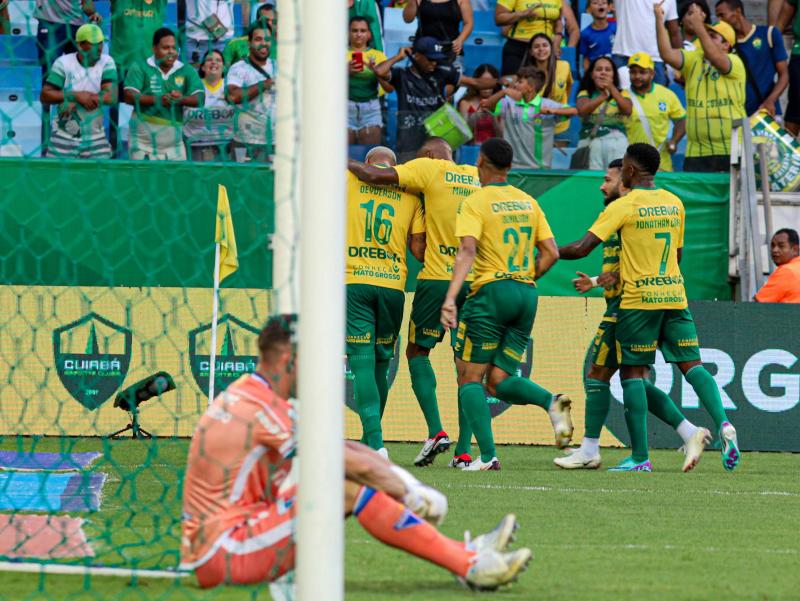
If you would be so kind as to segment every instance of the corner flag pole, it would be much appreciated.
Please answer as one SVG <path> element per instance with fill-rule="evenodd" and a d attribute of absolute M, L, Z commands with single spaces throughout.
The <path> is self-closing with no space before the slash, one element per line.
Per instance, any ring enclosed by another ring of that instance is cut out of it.
<path fill-rule="evenodd" d="M 215 395 L 215 370 L 217 347 L 218 313 L 219 309 L 220 266 L 220 242 L 215 242 L 215 249 L 214 275 L 213 292 L 212 316 L 210 357 L 208 406 L 213 402 Z"/>

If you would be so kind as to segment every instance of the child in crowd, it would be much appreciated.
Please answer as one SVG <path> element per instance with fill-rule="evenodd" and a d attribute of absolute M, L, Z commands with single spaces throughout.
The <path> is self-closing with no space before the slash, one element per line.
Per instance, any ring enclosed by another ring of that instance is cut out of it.
<path fill-rule="evenodd" d="M 503 136 L 511 145 L 513 149 L 512 169 L 547 169 L 551 168 L 556 123 L 560 118 L 577 115 L 576 109 L 543 97 L 542 92 L 546 79 L 545 73 L 539 69 L 531 66 L 521 68 L 512 87 L 508 87 L 481 101 L 481 106 L 493 111 L 503 119 Z"/>
<path fill-rule="evenodd" d="M 490 111 L 481 106 L 481 100 L 488 98 L 493 94 L 501 90 L 499 82 L 494 89 L 489 88 L 478 91 L 468 87 L 468 93 L 458 102 L 458 109 L 462 116 L 466 120 L 473 132 L 474 136 L 470 144 L 481 144 L 488 139 L 494 137 L 502 137 L 502 121 Z M 481 64 L 474 70 L 473 77 L 477 79 L 482 78 L 501 79 L 497 68 L 489 64 Z"/>
<path fill-rule="evenodd" d="M 587 70 L 591 62 L 600 57 L 611 56 L 614 39 L 616 32 L 616 22 L 609 22 L 609 0 L 591 0 L 587 11 L 593 18 L 592 24 L 582 30 L 579 45 L 579 51 L 583 61 L 583 72 Z"/>

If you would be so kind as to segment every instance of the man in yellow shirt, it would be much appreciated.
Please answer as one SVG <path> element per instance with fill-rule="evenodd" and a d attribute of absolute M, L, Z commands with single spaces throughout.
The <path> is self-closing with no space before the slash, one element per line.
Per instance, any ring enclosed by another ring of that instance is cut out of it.
<path fill-rule="evenodd" d="M 356 402 L 364 433 L 364 443 L 386 456 L 382 438 L 381 419 L 388 394 L 387 372 L 403 317 L 405 283 L 407 274 L 406 244 L 415 257 L 422 261 L 425 244 L 425 227 L 420 198 L 395 186 L 374 186 L 358 180 L 352 173 L 348 173 L 346 281 L 347 308 L 346 325 L 346 353 L 354 381 Z M 396 164 L 394 152 L 384 147 L 376 147 L 367 154 L 366 161 L 372 165 L 390 167 Z"/>
<path fill-rule="evenodd" d="M 673 171 L 672 156 L 677 151 L 677 145 L 686 133 L 686 112 L 676 94 L 671 90 L 654 82 L 655 73 L 653 58 L 646 53 L 640 52 L 631 56 L 628 63 L 631 85 L 630 96 L 633 106 L 632 114 L 626 118 L 626 128 L 628 143 L 649 143 L 660 151 L 662 171 Z M 672 137 L 668 140 L 670 120 L 674 124 Z"/>
<path fill-rule="evenodd" d="M 536 279 L 544 275 L 558 259 L 558 249 L 544 214 L 535 199 L 509 184 L 507 180 L 513 157 L 512 146 L 502 138 L 492 138 L 482 144 L 477 165 L 482 188 L 462 202 L 456 223 L 456 235 L 460 240 L 452 277 L 441 311 L 441 322 L 446 328 L 458 328 L 455 349 L 460 401 L 477 439 L 481 455 L 463 470 L 470 471 L 499 470 L 500 464 L 496 456 L 486 392 L 509 404 L 538 405 L 549 412 L 559 447 L 566 446 L 571 439 L 570 399 L 565 395 L 553 395 L 527 378 L 515 375 L 529 342 L 537 307 Z M 469 296 L 459 315 L 457 301 L 467 277 L 474 265 L 474 278 Z"/>
<path fill-rule="evenodd" d="M 623 160 L 622 183 L 630 192 L 607 207 L 579 242 L 572 245 L 571 259 L 584 257 L 603 241 L 618 233 L 621 241 L 620 271 L 622 294 L 616 329 L 617 356 L 621 369 L 625 416 L 631 439 L 632 455 L 612 471 L 651 471 L 647 435 L 647 400 L 644 382 L 649 364 L 654 364 L 656 348 L 660 348 L 666 360 L 677 365 L 714 421 L 721 441 L 723 468 L 734 470 L 740 459 L 736 431 L 726 416 L 716 382 L 702 364 L 696 329 L 688 306 L 679 264 L 684 240 L 685 210 L 679 198 L 667 191 L 655 188 L 654 179 L 660 160 L 658 151 L 651 145 L 639 143 L 629 146 Z"/>
<path fill-rule="evenodd" d="M 672 49 L 664 22 L 663 8 L 660 3 L 654 5 L 659 53 L 664 62 L 681 71 L 685 82 L 688 113 L 687 131 L 688 141 L 684 170 L 696 172 L 728 172 L 730 168 L 730 148 L 732 124 L 734 120 L 746 117 L 746 72 L 741 59 L 732 52 L 736 42 L 736 35 L 731 26 L 723 22 L 712 25 L 705 24 L 703 11 L 693 4 L 682 21 L 687 35 L 697 35 L 696 49 L 691 51 Z"/>
<path fill-rule="evenodd" d="M 414 465 L 423 466 L 432 463 L 436 456 L 448 450 L 452 443 L 441 422 L 436 391 L 436 377 L 429 358 L 430 350 L 444 338 L 445 329 L 440 322 L 439 313 L 448 288 L 458 243 L 455 233 L 455 225 L 458 208 L 464 199 L 481 188 L 477 168 L 470 165 L 456 165 L 452 159 L 452 149 L 443 138 L 433 137 L 428 139 L 418 152 L 418 158 L 393 168 L 380 169 L 352 161 L 349 168 L 362 180 L 374 184 L 397 184 L 413 193 L 421 193 L 424 197 L 426 232 L 426 248 L 424 266 L 418 277 L 409 327 L 409 340 L 406 351 L 413 389 L 425 418 L 429 433 Z M 471 462 L 471 445 L 472 431 L 459 404 L 459 437 L 451 467 L 464 467 Z M 462 305 L 469 291 L 469 274 L 457 299 L 458 308 Z M 451 343 L 455 344 L 455 338 L 451 335 Z"/>

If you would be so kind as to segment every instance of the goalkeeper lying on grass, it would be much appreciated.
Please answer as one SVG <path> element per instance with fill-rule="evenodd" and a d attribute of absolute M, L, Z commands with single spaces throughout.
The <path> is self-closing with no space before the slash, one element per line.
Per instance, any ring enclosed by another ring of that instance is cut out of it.
<path fill-rule="evenodd" d="M 258 337 L 260 361 L 255 373 L 240 378 L 217 397 L 199 422 L 190 445 L 183 499 L 182 568 L 194 570 L 202 588 L 223 584 L 250 584 L 274 580 L 294 568 L 294 487 L 288 480 L 295 448 L 293 410 L 286 398 L 293 395 L 297 371 L 296 350 L 292 335 L 294 316 L 271 318 Z M 506 516 L 494 530 L 465 543 L 445 537 L 435 528 L 447 514 L 447 498 L 363 445 L 346 441 L 345 454 L 345 515 L 352 515 L 378 540 L 441 566 L 473 589 L 495 589 L 516 579 L 532 557 L 529 548 L 505 553 L 517 524 L 513 515 Z"/>

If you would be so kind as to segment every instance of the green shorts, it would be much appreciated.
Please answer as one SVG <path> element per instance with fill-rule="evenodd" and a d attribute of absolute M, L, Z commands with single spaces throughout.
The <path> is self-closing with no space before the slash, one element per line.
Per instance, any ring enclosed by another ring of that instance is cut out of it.
<path fill-rule="evenodd" d="M 620 298 L 618 297 L 607 300 L 607 308 L 599 325 L 595 336 L 592 341 L 589 351 L 589 359 L 592 364 L 614 370 L 618 369 L 617 353 L 616 348 L 616 324 L 619 310 Z"/>
<path fill-rule="evenodd" d="M 377 361 L 386 361 L 393 357 L 395 344 L 402 323 L 405 298 L 404 291 L 364 284 L 347 284 L 346 289 L 347 306 L 346 311 L 346 352 L 348 356 L 375 354 Z"/>
<path fill-rule="evenodd" d="M 649 365 L 655 363 L 655 352 L 657 348 L 661 350 L 665 360 L 671 363 L 697 361 L 701 360 L 696 329 L 689 309 L 654 310 L 620 309 L 616 328 L 617 358 L 620 365 Z"/>
<path fill-rule="evenodd" d="M 511 374 L 516 374 L 529 342 L 538 304 L 538 294 L 535 286 L 515 281 L 496 281 L 484 285 L 466 300 L 462 310 L 458 328 L 455 352 L 456 357 L 464 361 L 479 364 L 492 364 Z"/>
<path fill-rule="evenodd" d="M 418 280 L 414 297 L 409 325 L 409 341 L 427 349 L 433 348 L 437 343 L 441 342 L 445 334 L 445 329 L 440 320 L 441 310 L 450 282 L 446 280 Z M 456 300 L 459 313 L 468 295 L 470 287 L 469 283 L 465 283 Z M 451 346 L 455 346 L 455 334 L 451 331 Z"/>

